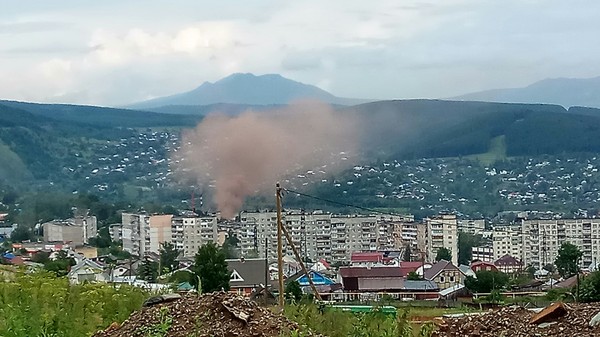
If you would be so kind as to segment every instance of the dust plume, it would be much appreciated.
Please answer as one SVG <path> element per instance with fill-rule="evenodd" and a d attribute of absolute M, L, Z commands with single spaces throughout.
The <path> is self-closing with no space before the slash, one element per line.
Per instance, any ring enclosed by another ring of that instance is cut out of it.
<path fill-rule="evenodd" d="M 316 168 L 321 168 L 321 172 L 330 175 L 350 165 L 350 157 L 357 152 L 359 124 L 355 117 L 334 110 L 329 106 L 318 103 L 302 103 L 272 111 L 248 111 L 234 117 L 217 113 L 208 116 L 193 130 L 183 134 L 183 148 L 185 155 L 185 165 L 200 185 L 214 187 L 213 200 L 223 217 L 230 218 L 241 208 L 247 196 L 274 191 L 275 183 L 284 177 L 299 176 Z"/>

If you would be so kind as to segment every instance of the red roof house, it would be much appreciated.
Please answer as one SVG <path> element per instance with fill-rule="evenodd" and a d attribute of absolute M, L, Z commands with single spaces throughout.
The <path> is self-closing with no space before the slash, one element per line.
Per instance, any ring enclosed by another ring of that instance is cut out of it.
<path fill-rule="evenodd" d="M 522 262 L 510 255 L 505 255 L 500 258 L 494 263 L 498 269 L 499 270 L 505 273 L 510 274 L 518 272 L 522 270 Z"/>
<path fill-rule="evenodd" d="M 497 267 L 492 263 L 490 262 L 481 261 L 477 261 L 472 263 L 470 267 L 475 272 L 484 271 L 498 271 Z"/>

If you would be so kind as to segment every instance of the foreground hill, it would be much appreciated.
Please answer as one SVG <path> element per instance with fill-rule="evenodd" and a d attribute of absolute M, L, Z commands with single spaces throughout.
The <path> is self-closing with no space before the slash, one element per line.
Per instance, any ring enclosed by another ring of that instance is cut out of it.
<path fill-rule="evenodd" d="M 129 108 L 140 109 L 147 109 L 168 106 L 202 106 L 222 103 L 250 105 L 276 105 L 287 104 L 300 100 L 315 100 L 327 103 L 345 105 L 350 105 L 364 102 L 364 100 L 351 99 L 337 97 L 319 88 L 288 79 L 276 74 L 270 74 L 257 76 L 249 73 L 236 73 L 213 83 L 206 82 L 197 88 L 188 92 L 154 99 L 134 104 Z"/>
<path fill-rule="evenodd" d="M 71 122 L 109 127 L 146 127 L 169 126 L 194 126 L 202 117 L 187 115 L 168 115 L 153 112 L 93 106 L 61 104 L 46 104 L 12 101 L 6 101 L 0 100 L 0 105 L 17 109 L 28 112 L 30 114 L 58 121 Z"/>
<path fill-rule="evenodd" d="M 566 107 L 579 106 L 600 108 L 600 76 L 595 78 L 581 79 L 564 78 L 548 79 L 537 82 L 523 88 L 497 89 L 484 91 L 462 95 L 452 98 L 458 100 L 498 102 L 523 103 L 536 103 L 557 104 Z"/>

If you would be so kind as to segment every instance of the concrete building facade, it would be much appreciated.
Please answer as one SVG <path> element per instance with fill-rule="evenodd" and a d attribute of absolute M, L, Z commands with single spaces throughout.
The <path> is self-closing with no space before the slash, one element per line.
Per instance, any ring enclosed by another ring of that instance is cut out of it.
<path fill-rule="evenodd" d="M 542 219 L 538 220 L 523 220 L 521 224 L 521 230 L 523 237 L 523 266 L 533 265 L 540 270 L 544 265 L 553 263 L 558 255 L 558 250 L 563 243 L 568 242 L 577 246 L 583 254 L 580 263 L 581 268 L 596 268 L 600 262 L 600 219 L 551 219 L 545 220 Z"/>
<path fill-rule="evenodd" d="M 450 250 L 452 259 L 451 261 L 454 265 L 458 265 L 458 223 L 456 215 L 452 214 L 440 214 L 429 218 L 425 218 L 423 221 L 426 225 L 425 239 L 426 253 L 425 259 L 429 262 L 434 262 L 438 251 L 441 248 L 445 248 Z"/>

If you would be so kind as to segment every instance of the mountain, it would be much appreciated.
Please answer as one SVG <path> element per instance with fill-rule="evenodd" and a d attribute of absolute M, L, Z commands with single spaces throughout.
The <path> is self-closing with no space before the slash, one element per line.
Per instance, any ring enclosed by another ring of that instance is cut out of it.
<path fill-rule="evenodd" d="M 305 84 L 285 78 L 277 74 L 270 74 L 257 76 L 250 73 L 235 73 L 214 83 L 206 82 L 192 91 L 133 104 L 127 108 L 146 109 L 167 106 L 202 106 L 221 103 L 252 105 L 283 105 L 300 100 L 316 100 L 332 104 L 349 105 L 364 103 L 366 100 L 343 98 L 337 97 L 315 86 Z"/>
<path fill-rule="evenodd" d="M 345 108 L 347 112 L 363 116 L 362 134 L 358 135 L 375 158 L 379 157 L 384 153 L 396 159 L 430 157 L 453 157 L 483 154 L 491 150 L 498 140 L 502 141 L 502 152 L 507 156 L 523 156 L 547 154 L 586 152 L 600 153 L 600 140 L 595 136 L 600 130 L 600 109 L 572 108 L 568 110 L 558 105 L 475 102 L 432 100 L 407 100 L 405 101 L 381 101 Z"/>
<path fill-rule="evenodd" d="M 583 79 L 561 78 L 543 80 L 532 84 L 523 88 L 501 89 L 490 90 L 467 94 L 452 98 L 456 100 L 481 101 L 496 102 L 519 103 L 536 103 L 557 104 L 565 107 L 578 106 L 600 108 L 600 77 Z"/>

